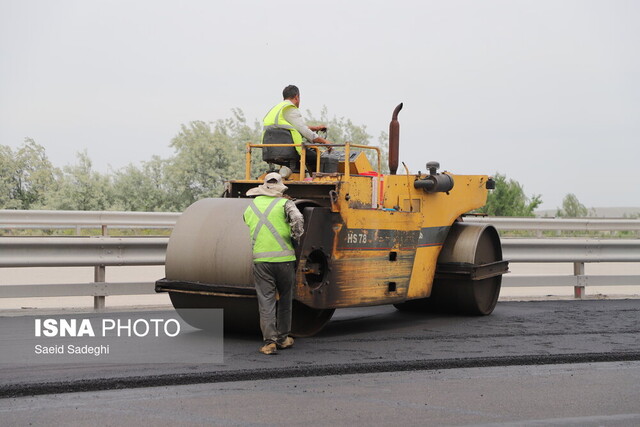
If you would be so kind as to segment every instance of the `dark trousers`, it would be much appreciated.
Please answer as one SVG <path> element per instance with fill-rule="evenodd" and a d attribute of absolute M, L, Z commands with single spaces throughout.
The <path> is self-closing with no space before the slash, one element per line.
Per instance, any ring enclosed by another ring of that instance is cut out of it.
<path fill-rule="evenodd" d="M 295 261 L 270 263 L 268 262 L 254 263 L 253 274 L 259 308 L 261 330 L 265 343 L 282 343 L 290 333 L 291 329 L 292 305 L 293 288 L 295 281 Z M 277 294 L 279 298 L 275 299 Z"/>

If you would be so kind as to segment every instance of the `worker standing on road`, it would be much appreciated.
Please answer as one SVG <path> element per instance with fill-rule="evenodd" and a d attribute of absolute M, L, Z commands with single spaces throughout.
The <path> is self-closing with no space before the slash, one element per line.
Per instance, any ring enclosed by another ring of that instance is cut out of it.
<path fill-rule="evenodd" d="M 282 182 L 282 176 L 273 172 L 266 175 L 263 184 L 248 191 L 246 196 L 257 196 L 245 211 L 243 217 L 250 230 L 253 252 L 253 274 L 259 308 L 260 323 L 264 344 L 259 351 L 265 354 L 276 354 L 278 349 L 285 349 L 293 346 L 294 339 L 289 336 L 291 329 L 293 288 L 295 281 L 295 253 L 291 239 L 298 241 L 303 232 L 303 217 L 293 202 L 283 197 L 283 193 L 288 189 Z M 276 292 L 280 298 L 276 302 Z"/>
<path fill-rule="evenodd" d="M 302 144 L 304 139 L 313 143 L 326 144 L 330 146 L 331 142 L 319 136 L 316 132 L 321 131 L 326 131 L 326 125 L 312 126 L 308 126 L 302 116 L 299 110 L 300 100 L 300 93 L 298 88 L 294 85 L 289 85 L 283 89 L 283 96 L 284 100 L 273 107 L 263 119 L 263 135 L 262 144 L 276 143 L 285 144 L 289 143 L 294 144 Z M 307 148 L 306 161 L 315 163 L 316 159 L 316 150 L 311 148 Z M 297 154 L 301 154 L 301 147 L 296 145 Z"/>

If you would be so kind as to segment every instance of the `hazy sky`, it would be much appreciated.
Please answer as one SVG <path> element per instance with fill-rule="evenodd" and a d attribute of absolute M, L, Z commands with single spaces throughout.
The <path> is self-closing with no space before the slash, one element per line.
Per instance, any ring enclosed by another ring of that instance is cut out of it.
<path fill-rule="evenodd" d="M 542 194 L 544 209 L 558 208 L 567 193 L 574 193 L 586 207 L 640 206 L 640 1 L 516 1 L 268 1 L 0 0 L 0 144 L 18 147 L 27 136 L 42 144 L 55 166 L 76 163 L 75 153 L 86 149 L 97 170 L 104 171 L 151 159 L 151 155 L 171 156 L 170 140 L 179 132 L 181 124 L 196 120 L 212 121 L 231 116 L 231 108 L 241 108 L 251 122 L 262 117 L 271 106 L 281 100 L 281 88 L 290 83 L 300 86 L 303 112 L 309 109 L 317 116 L 324 105 L 332 116 L 345 117 L 367 128 L 375 141 L 388 124 L 394 107 L 402 101 L 400 158 L 414 173 L 431 160 L 438 160 L 444 169 L 460 174 L 505 174 L 523 184 L 526 194 Z"/>

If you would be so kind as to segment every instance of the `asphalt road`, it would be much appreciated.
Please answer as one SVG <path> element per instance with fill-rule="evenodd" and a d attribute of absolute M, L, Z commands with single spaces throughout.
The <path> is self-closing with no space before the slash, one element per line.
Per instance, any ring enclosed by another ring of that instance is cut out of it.
<path fill-rule="evenodd" d="M 257 336 L 226 335 L 224 341 L 224 364 L 197 363 L 179 364 L 126 364 L 40 365 L 14 363 L 0 368 L 0 397 L 10 397 L 43 394 L 206 383 L 223 383 L 267 379 L 287 379 L 336 375 L 404 372 L 467 368 L 633 361 L 640 361 L 640 300 L 593 300 L 586 301 L 500 302 L 492 315 L 484 317 L 464 317 L 430 314 L 401 313 L 389 306 L 338 310 L 327 327 L 318 336 L 298 340 L 292 349 L 280 352 L 277 356 L 265 356 L 257 352 L 260 342 Z M 16 330 L 17 318 L 8 316 L 0 318 L 3 329 L 11 331 L 10 338 L 3 339 L 2 348 L 36 341 L 32 329 Z M 110 316 L 123 318 L 133 313 L 113 312 Z"/>
<path fill-rule="evenodd" d="M 112 426 L 302 426 L 380 425 L 425 426 L 466 425 L 487 426 L 636 426 L 640 424 L 640 362 L 603 363 L 472 368 L 303 377 L 103 391 L 0 399 L 0 425 L 63 426 L 103 425 Z"/>

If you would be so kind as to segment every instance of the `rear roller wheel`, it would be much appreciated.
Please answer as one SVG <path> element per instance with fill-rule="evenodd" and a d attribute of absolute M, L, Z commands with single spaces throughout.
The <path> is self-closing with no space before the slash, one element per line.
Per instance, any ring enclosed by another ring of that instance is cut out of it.
<path fill-rule="evenodd" d="M 292 306 L 292 335 L 295 337 L 308 337 L 317 334 L 329 321 L 334 313 L 335 309 L 315 309 L 294 300 Z"/>
<path fill-rule="evenodd" d="M 496 275 L 478 280 L 473 280 L 470 275 L 443 274 L 437 269 L 430 298 L 414 300 L 395 305 L 401 311 L 423 311 L 428 310 L 452 312 L 470 315 L 487 315 L 492 313 L 495 307 L 499 296 L 501 285 L 501 273 Z M 494 227 L 487 225 L 482 225 L 455 223 L 450 230 L 438 260 L 438 264 L 444 266 L 479 266 L 494 263 L 502 260 L 502 253 L 500 241 L 498 234 Z"/>

